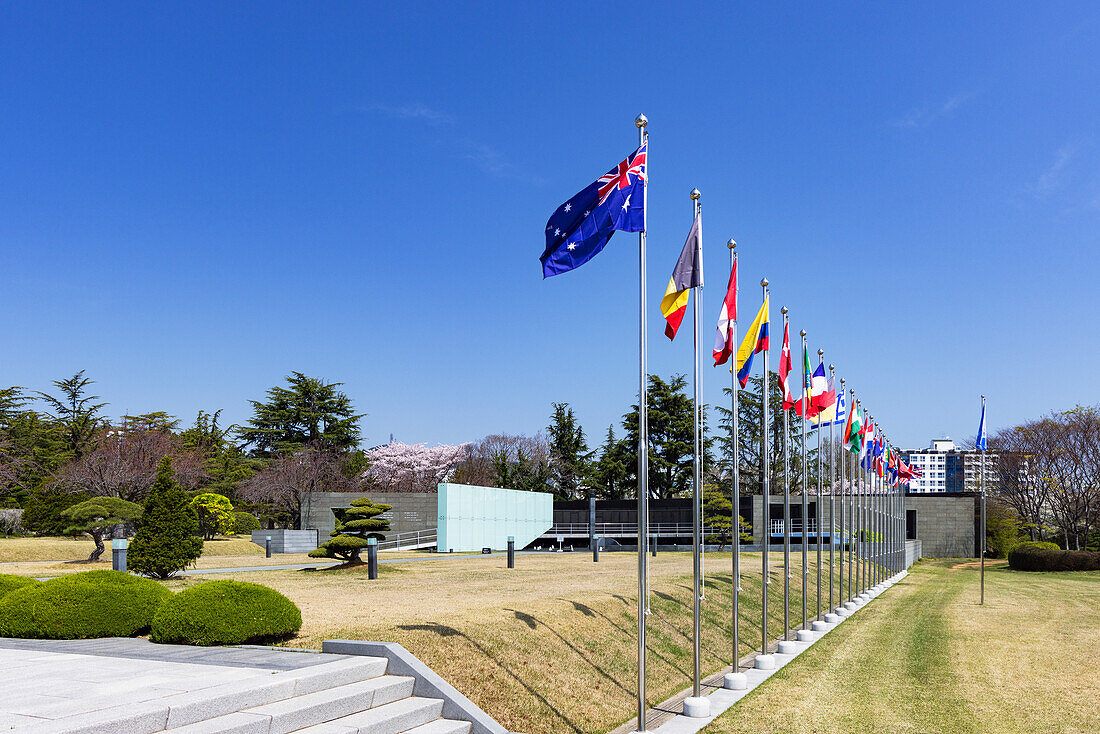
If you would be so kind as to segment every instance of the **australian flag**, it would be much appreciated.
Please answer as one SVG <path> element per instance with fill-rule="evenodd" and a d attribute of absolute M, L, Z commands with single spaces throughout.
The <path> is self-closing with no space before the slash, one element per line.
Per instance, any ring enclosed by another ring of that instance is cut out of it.
<path fill-rule="evenodd" d="M 616 167 L 561 205 L 549 218 L 546 229 L 546 248 L 540 259 L 542 263 L 544 278 L 567 272 L 587 262 L 604 248 L 614 231 L 640 232 L 645 230 L 646 159 L 645 143 Z"/>

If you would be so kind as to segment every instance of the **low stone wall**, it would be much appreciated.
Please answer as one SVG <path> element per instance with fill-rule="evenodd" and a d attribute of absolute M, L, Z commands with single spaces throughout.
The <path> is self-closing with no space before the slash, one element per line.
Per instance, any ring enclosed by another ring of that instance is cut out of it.
<path fill-rule="evenodd" d="M 253 543 L 265 548 L 266 537 L 271 537 L 271 553 L 307 553 L 319 547 L 319 535 L 317 529 L 299 530 L 262 530 L 252 530 L 251 538 Z"/>
<path fill-rule="evenodd" d="M 904 568 L 910 568 L 922 555 L 922 540 L 907 540 L 905 543 L 905 557 Z"/>

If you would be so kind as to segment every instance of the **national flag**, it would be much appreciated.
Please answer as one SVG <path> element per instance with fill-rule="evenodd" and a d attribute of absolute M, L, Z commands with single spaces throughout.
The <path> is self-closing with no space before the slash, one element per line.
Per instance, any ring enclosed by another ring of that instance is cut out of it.
<path fill-rule="evenodd" d="M 736 325 L 737 317 L 737 263 L 735 255 L 731 269 L 729 281 L 719 318 L 713 355 L 715 362 L 715 366 L 726 363 L 734 350 L 733 338 L 734 332 L 730 325 Z"/>
<path fill-rule="evenodd" d="M 862 440 L 863 436 L 862 427 L 862 417 L 860 413 L 858 405 L 853 405 L 849 412 L 843 433 L 842 439 L 850 453 L 860 453 L 862 448 Z"/>
<path fill-rule="evenodd" d="M 585 263 L 601 251 L 615 231 L 640 232 L 645 230 L 646 222 L 645 205 L 647 176 L 646 171 L 647 145 L 643 144 L 616 167 L 561 205 L 549 218 L 546 229 L 546 248 L 540 259 L 542 263 L 544 278 L 567 272 Z"/>
<path fill-rule="evenodd" d="M 835 376 L 830 374 L 827 382 L 826 393 L 833 395 L 834 397 L 830 404 L 823 409 L 815 416 L 811 419 L 811 423 L 816 427 L 827 427 L 832 424 L 839 425 L 843 424 L 846 416 L 844 402 L 845 398 L 842 390 L 838 396 L 835 389 Z"/>
<path fill-rule="evenodd" d="M 985 417 L 985 399 L 982 395 L 982 401 L 981 414 L 976 441 L 976 448 L 983 451 L 987 450 L 986 422 Z"/>
<path fill-rule="evenodd" d="M 784 332 L 781 355 L 778 371 L 779 382 L 782 392 L 782 409 L 789 410 L 796 404 L 790 389 L 790 375 L 793 369 L 790 355 L 789 322 L 785 322 L 784 327 Z"/>
<path fill-rule="evenodd" d="M 817 412 L 812 399 L 812 383 L 813 377 L 810 366 L 808 349 L 804 341 L 803 346 L 803 384 L 802 395 L 795 405 L 795 412 L 800 416 L 806 419 L 816 416 Z M 805 402 L 808 406 L 808 411 L 804 412 L 803 405 Z"/>
<path fill-rule="evenodd" d="M 738 367 L 737 376 L 741 387 L 746 386 L 751 370 L 753 355 L 769 348 L 769 296 L 766 295 L 762 304 L 756 316 L 746 332 L 741 344 L 738 349 L 736 358 Z"/>
<path fill-rule="evenodd" d="M 666 320 L 665 334 L 669 339 L 673 340 L 685 314 L 691 290 L 703 285 L 703 276 L 701 252 L 701 215 L 696 215 L 665 292 L 660 304 L 661 311 Z"/>
<path fill-rule="evenodd" d="M 818 419 L 818 415 L 835 403 L 835 391 L 831 380 L 827 378 L 823 361 L 819 361 L 819 364 L 810 377 L 810 384 L 808 392 L 809 404 L 808 416 L 815 427 L 821 423 Z M 795 411 L 802 415 L 801 400 Z M 806 366 L 808 372 L 808 355 L 805 356 Z"/>

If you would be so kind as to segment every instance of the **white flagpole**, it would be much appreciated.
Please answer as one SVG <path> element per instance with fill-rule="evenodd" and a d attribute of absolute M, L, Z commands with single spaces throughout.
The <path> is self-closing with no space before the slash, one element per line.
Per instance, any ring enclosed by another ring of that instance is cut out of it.
<path fill-rule="evenodd" d="M 637 709 L 637 733 L 646 734 L 646 616 L 648 612 L 648 561 L 647 557 L 648 481 L 647 371 L 646 358 L 647 303 L 646 298 L 646 236 L 645 225 L 639 235 L 639 403 L 637 491 L 638 559 L 638 599 L 637 612 L 638 634 Z M 647 119 L 642 113 L 634 120 L 639 133 L 639 147 L 648 142 Z M 650 168 L 647 148 L 647 175 Z M 648 194 L 645 203 L 645 210 L 648 210 Z"/>
<path fill-rule="evenodd" d="M 836 463 L 835 426 L 837 418 L 837 397 L 834 393 L 833 413 L 830 423 L 829 452 L 830 514 L 829 553 L 829 611 L 834 612 L 835 539 L 836 518 L 835 513 L 835 497 L 837 484 L 836 477 Z M 834 365 L 830 364 L 829 369 L 830 381 L 835 387 L 835 378 Z"/>
<path fill-rule="evenodd" d="M 984 450 L 979 449 L 978 454 L 980 460 L 979 479 L 980 507 L 980 594 L 980 604 L 984 605 L 986 535 L 986 500 L 984 482 L 985 455 Z M 985 421 L 985 398 L 983 394 L 981 398 L 982 406 L 982 431 L 986 432 Z"/>
<path fill-rule="evenodd" d="M 802 528 L 801 539 L 802 561 L 802 630 L 807 629 L 808 619 L 808 601 L 807 597 L 808 575 L 808 537 L 809 529 L 808 506 L 808 490 L 806 418 L 808 413 L 808 389 L 809 375 L 807 371 L 807 351 L 806 332 L 803 328 L 800 333 L 802 345 L 802 370 L 803 374 L 801 402 L 802 406 L 801 426 L 802 500 Z"/>
<path fill-rule="evenodd" d="M 790 602 L 790 583 L 791 579 L 790 556 L 791 535 L 790 506 L 789 430 L 788 410 L 783 408 L 783 495 L 783 528 L 784 564 L 784 640 L 789 640 L 790 620 L 789 606 Z M 781 310 L 783 315 L 784 335 L 788 334 L 788 309 L 784 306 Z M 768 512 L 768 521 L 770 525 L 770 506 Z"/>
<path fill-rule="evenodd" d="M 768 652 L 768 587 L 770 583 L 769 572 L 769 547 L 770 533 L 767 525 L 768 507 L 770 500 L 770 450 L 769 391 L 768 349 L 762 350 L 762 449 L 761 453 L 762 495 L 765 509 L 762 531 L 762 641 L 761 656 L 757 658 L 756 668 L 769 669 L 774 667 L 774 659 Z M 768 296 L 768 281 L 765 277 L 761 282 L 764 301 Z"/>
<path fill-rule="evenodd" d="M 731 380 L 731 424 L 733 477 L 731 520 L 732 524 L 732 542 L 733 546 L 731 586 L 732 602 L 732 672 L 724 679 L 724 687 L 732 689 L 743 689 L 747 687 L 747 676 L 739 671 L 739 595 L 742 590 L 740 586 L 740 529 L 739 500 L 740 496 L 739 483 L 739 383 L 737 375 L 737 356 L 734 350 L 732 355 Z M 731 334 L 727 337 L 728 343 L 734 345 L 735 350 L 739 342 L 737 338 L 737 321 L 735 317 L 730 325 Z M 727 243 L 731 259 L 731 271 L 736 268 L 737 260 L 735 249 L 737 244 L 731 237 Z M 734 313 L 736 313 L 737 291 L 735 287 Z"/>
<path fill-rule="evenodd" d="M 701 654 L 701 607 L 703 583 L 702 554 L 702 470 L 701 401 L 699 355 L 699 294 L 695 291 L 693 300 L 693 360 L 694 394 L 693 416 L 694 424 L 693 473 L 693 655 L 693 697 L 684 702 L 684 714 L 694 717 L 705 717 L 709 715 L 709 699 L 702 697 Z M 693 221 L 700 220 L 696 241 L 695 266 L 702 269 L 701 194 L 695 187 L 690 193 L 693 204 Z M 690 290 L 700 291 L 702 278 L 700 276 L 700 286 Z"/>
<path fill-rule="evenodd" d="M 816 540 L 817 586 L 817 620 L 822 620 L 822 601 L 821 597 L 822 581 L 822 550 L 821 546 L 822 532 L 822 519 L 823 515 L 822 508 L 823 503 L 822 484 L 822 445 L 821 441 L 822 427 L 819 419 L 816 425 L 817 443 L 817 473 L 815 510 L 816 520 Z M 820 362 L 823 356 L 823 349 L 817 351 Z"/>

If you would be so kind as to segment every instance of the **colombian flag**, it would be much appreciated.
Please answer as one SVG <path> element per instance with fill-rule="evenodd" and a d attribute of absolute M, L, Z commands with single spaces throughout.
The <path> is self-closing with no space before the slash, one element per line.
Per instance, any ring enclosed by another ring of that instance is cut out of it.
<path fill-rule="evenodd" d="M 737 376 L 741 387 L 746 386 L 751 371 L 752 361 L 754 354 L 769 349 L 769 343 L 768 329 L 769 325 L 769 296 L 765 296 L 763 303 L 755 318 L 749 327 L 738 350 L 736 359 L 739 366 Z"/>

